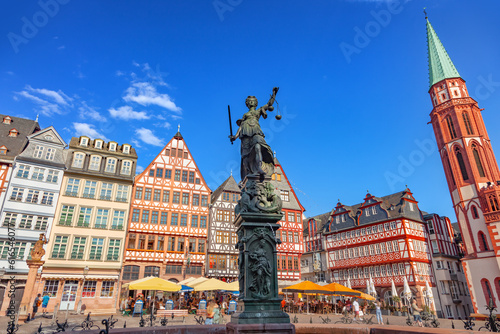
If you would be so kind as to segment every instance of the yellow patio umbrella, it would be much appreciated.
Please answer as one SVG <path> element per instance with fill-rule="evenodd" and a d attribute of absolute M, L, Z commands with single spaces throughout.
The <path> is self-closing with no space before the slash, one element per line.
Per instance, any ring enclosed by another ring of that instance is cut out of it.
<path fill-rule="evenodd" d="M 309 313 L 309 294 L 334 294 L 332 290 L 331 290 L 325 286 L 321 286 L 308 280 L 296 284 L 282 289 L 282 291 L 287 292 L 295 292 L 307 294 L 306 296 L 307 300 L 307 313 Z"/>
<path fill-rule="evenodd" d="M 239 281 L 235 281 L 231 283 L 229 283 L 227 284 L 231 287 L 226 290 L 228 291 L 239 291 Z"/>
<path fill-rule="evenodd" d="M 347 287 L 342 285 L 338 283 L 331 283 L 329 284 L 324 286 L 324 288 L 328 288 L 330 290 L 334 292 L 332 293 L 336 295 L 349 296 L 360 296 L 362 292 Z"/>
<path fill-rule="evenodd" d="M 361 295 L 357 298 L 364 299 L 369 301 L 373 301 L 377 299 L 376 298 L 368 294 L 361 292 L 360 291 Z"/>
<path fill-rule="evenodd" d="M 195 292 L 196 291 L 205 291 L 224 290 L 230 290 L 231 286 L 227 283 L 214 278 L 211 278 L 193 286 Z"/>
<path fill-rule="evenodd" d="M 177 283 L 177 284 L 182 285 L 186 285 L 186 284 L 191 282 L 196 279 L 194 277 L 190 277 L 186 279 Z"/>
<path fill-rule="evenodd" d="M 127 288 L 130 290 L 149 290 L 164 291 L 175 292 L 180 290 L 181 286 L 169 281 L 156 277 L 151 276 L 128 283 L 124 284 L 122 288 Z"/>
<path fill-rule="evenodd" d="M 185 284 L 186 285 L 191 287 L 195 287 L 193 286 L 196 285 L 205 281 L 208 280 L 207 278 L 203 277 L 199 277 Z"/>

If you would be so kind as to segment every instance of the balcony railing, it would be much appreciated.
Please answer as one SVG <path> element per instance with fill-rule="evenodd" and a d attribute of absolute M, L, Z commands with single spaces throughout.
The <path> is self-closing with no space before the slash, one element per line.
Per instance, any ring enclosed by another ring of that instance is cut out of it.
<path fill-rule="evenodd" d="M 100 195 L 99 199 L 102 200 L 111 201 L 111 196 L 101 195 Z"/>
<path fill-rule="evenodd" d="M 117 255 L 107 255 L 107 260 L 110 261 L 117 261 L 119 260 L 119 256 Z"/>
<path fill-rule="evenodd" d="M 123 230 L 123 225 L 112 225 L 111 228 L 113 230 Z"/>
<path fill-rule="evenodd" d="M 82 254 L 84 253 L 72 253 L 71 255 L 71 259 L 73 259 L 82 260 L 84 255 Z"/>
<path fill-rule="evenodd" d="M 89 256 L 89 260 L 101 260 L 101 256 L 103 255 L 100 254 L 90 254 Z"/>
<path fill-rule="evenodd" d="M 107 224 L 96 224 L 95 223 L 94 228 L 101 229 L 105 229 L 107 228 Z"/>
<path fill-rule="evenodd" d="M 82 197 L 84 198 L 91 199 L 95 199 L 95 194 L 85 193 L 83 193 Z"/>
<path fill-rule="evenodd" d="M 77 224 L 78 227 L 86 227 L 86 228 L 90 226 L 91 225 L 87 222 L 83 222 L 79 221 Z"/>
<path fill-rule="evenodd" d="M 72 224 L 72 220 L 60 220 L 59 223 L 59 225 L 67 226 L 71 226 Z"/>
<path fill-rule="evenodd" d="M 52 254 L 52 258 L 55 259 L 64 259 L 65 255 L 65 253 L 63 252 L 53 252 Z"/>
<path fill-rule="evenodd" d="M 22 196 L 11 196 L 10 200 L 13 201 L 22 201 Z"/>
<path fill-rule="evenodd" d="M 116 196 L 115 201 L 120 202 L 127 202 L 127 198 L 125 197 L 117 197 Z"/>
<path fill-rule="evenodd" d="M 70 191 L 66 191 L 65 194 L 65 196 L 74 197 L 78 197 L 78 192 Z"/>

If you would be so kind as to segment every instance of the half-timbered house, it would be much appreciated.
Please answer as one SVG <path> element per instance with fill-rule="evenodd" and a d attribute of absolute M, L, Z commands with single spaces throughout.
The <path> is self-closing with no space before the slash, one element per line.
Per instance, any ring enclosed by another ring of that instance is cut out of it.
<path fill-rule="evenodd" d="M 140 175 L 136 176 L 131 205 L 124 265 L 121 280 L 125 282 L 152 275 L 175 281 L 180 281 L 187 276 L 199 277 L 204 274 L 209 210 L 209 201 L 211 192 L 203 178 L 199 169 L 180 132 L 178 131 L 170 141 Z"/>
<path fill-rule="evenodd" d="M 302 215 L 305 210 L 301 204 L 282 167 L 278 160 L 274 158 L 275 167 L 271 182 L 275 188 L 276 193 L 281 197 L 283 204 L 283 216 L 279 223 L 281 226 L 276 233 L 278 238 L 283 242 L 277 246 L 278 272 L 278 280 L 297 280 L 301 278 L 301 273 L 300 264 L 302 253 L 304 252 Z"/>
<path fill-rule="evenodd" d="M 208 234 L 208 243 L 207 252 L 208 260 L 206 264 L 206 276 L 230 281 L 237 279 L 238 275 L 238 250 L 234 247 L 237 241 L 236 228 L 234 225 L 234 209 L 240 197 L 240 189 L 232 175 L 222 183 L 212 194 Z"/>
<path fill-rule="evenodd" d="M 327 263 L 327 255 L 325 245 L 325 240 L 323 235 L 324 229 L 329 223 L 331 212 L 327 212 L 310 218 L 304 219 L 304 229 L 303 234 L 304 248 L 305 248 L 301 258 L 301 279 L 308 280 L 314 282 L 331 282 L 331 272 L 328 268 Z"/>
<path fill-rule="evenodd" d="M 392 299 L 391 292 L 391 285 L 393 280 L 399 293 L 402 297 L 405 276 L 414 296 L 418 299 L 420 304 L 424 305 L 423 292 L 427 283 L 434 286 L 434 279 L 431 268 L 431 255 L 428 245 L 426 228 L 416 201 L 408 188 L 401 192 L 379 198 L 368 193 L 364 199 L 363 203 L 351 206 L 344 205 L 339 202 L 331 214 L 330 222 L 325 228 L 324 232 L 328 257 L 328 266 L 332 273 L 334 281 L 345 284 L 349 278 L 352 287 L 356 289 L 365 289 L 367 280 L 372 277 L 378 295 L 390 303 Z"/>

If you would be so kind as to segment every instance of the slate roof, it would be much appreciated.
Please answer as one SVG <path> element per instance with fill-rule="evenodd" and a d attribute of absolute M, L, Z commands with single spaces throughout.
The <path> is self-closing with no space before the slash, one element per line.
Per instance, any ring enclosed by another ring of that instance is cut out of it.
<path fill-rule="evenodd" d="M 460 76 L 439 38 L 428 20 L 427 21 L 427 38 L 429 70 L 429 84 L 431 88 L 436 83 L 447 78 L 456 78 Z"/>
<path fill-rule="evenodd" d="M 0 145 L 5 145 L 7 149 L 6 155 L 0 156 L 0 160 L 11 161 L 24 150 L 28 142 L 28 136 L 40 130 L 40 127 L 37 121 L 12 116 L 8 115 L 0 114 Z M 19 132 L 16 137 L 9 137 L 10 130 L 15 129 Z M 3 124 L 3 119 L 8 116 L 13 120 L 8 124 Z"/>
<path fill-rule="evenodd" d="M 116 151 L 109 151 L 109 142 L 107 142 L 103 141 L 102 149 L 94 148 L 94 144 L 95 140 L 89 139 L 89 144 L 85 147 L 80 145 L 80 137 L 72 137 L 69 144 L 69 148 L 77 150 L 80 149 L 87 151 L 92 152 L 103 154 L 110 154 L 124 157 L 128 157 L 133 159 L 137 159 L 137 154 L 135 148 L 130 147 L 130 153 L 127 154 L 122 152 L 123 145 L 119 145 L 117 144 Z M 115 143 L 114 141 L 109 141 Z"/>
<path fill-rule="evenodd" d="M 211 197 L 211 203 L 214 203 L 219 197 L 222 193 L 224 191 L 232 192 L 234 193 L 238 193 L 238 195 L 241 191 L 236 182 L 233 176 L 232 175 L 226 179 L 212 194 Z"/>
<path fill-rule="evenodd" d="M 323 226 L 323 232 L 326 233 L 339 231 L 383 221 L 404 218 L 422 222 L 422 215 L 416 204 L 417 203 L 409 189 L 382 197 L 377 197 L 367 194 L 364 202 L 350 206 L 344 205 L 339 202 L 336 207 L 331 213 L 332 217 L 332 221 L 330 225 Z M 373 205 L 376 210 L 376 214 L 371 213 L 367 217 L 364 213 L 364 209 L 371 208 Z M 340 218 L 338 224 L 335 218 L 344 214 L 347 214 L 343 222 Z M 408 206 L 411 201 L 415 206 L 413 212 Z"/>
<path fill-rule="evenodd" d="M 316 220 L 317 224 L 317 229 L 316 233 L 317 233 L 321 232 L 327 223 L 329 222 L 331 214 L 331 211 L 325 213 L 308 218 L 304 219 L 303 222 L 304 228 L 303 233 L 304 237 L 309 235 L 309 226 L 308 222 L 312 219 Z"/>

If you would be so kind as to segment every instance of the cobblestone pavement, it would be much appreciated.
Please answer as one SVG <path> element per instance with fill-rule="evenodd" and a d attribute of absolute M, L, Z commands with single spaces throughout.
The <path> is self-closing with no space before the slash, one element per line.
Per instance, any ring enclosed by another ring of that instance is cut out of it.
<path fill-rule="evenodd" d="M 324 323 L 322 319 L 331 319 L 328 323 L 333 325 L 342 318 L 340 315 L 328 314 L 329 315 L 307 314 L 303 313 L 299 314 L 292 314 L 290 314 L 291 321 L 297 316 L 298 323 L 307 324 L 307 323 L 320 324 Z M 33 334 L 37 332 L 38 327 L 42 324 L 42 328 L 47 328 L 54 325 L 54 331 L 56 327 L 55 321 L 51 319 L 47 319 L 37 315 L 35 319 L 27 323 L 21 324 L 17 332 L 19 334 Z M 122 328 L 126 324 L 126 328 L 139 327 L 140 318 L 120 315 L 115 315 L 114 318 L 118 320 L 114 328 Z M 68 331 L 81 324 L 85 320 L 86 316 L 69 314 L 68 317 Z M 452 328 L 452 321 L 456 329 L 464 329 L 462 320 L 458 320 L 438 319 L 440 323 L 440 328 Z M 384 316 L 384 324 L 389 320 L 389 326 L 393 325 L 406 326 L 406 317 L 400 316 Z M 103 325 L 101 323 L 102 319 L 110 317 L 106 315 L 91 315 L 91 320 L 102 329 Z M 0 333 L 7 327 L 9 318 L 5 317 L 0 317 Z M 186 317 L 185 324 L 197 324 L 193 314 Z M 169 318 L 169 325 L 177 325 L 182 324 L 182 317 L 176 317 L 173 323 Z M 64 312 L 60 312 L 58 316 L 59 323 L 65 322 L 65 316 Z M 483 325 L 484 321 L 477 321 L 474 330 L 477 330 Z M 224 323 L 230 321 L 230 316 L 224 315 Z M 376 319 L 374 315 L 373 320 L 376 324 Z M 159 327 L 159 318 L 156 322 Z M 97 330 L 97 327 L 92 328 Z"/>

